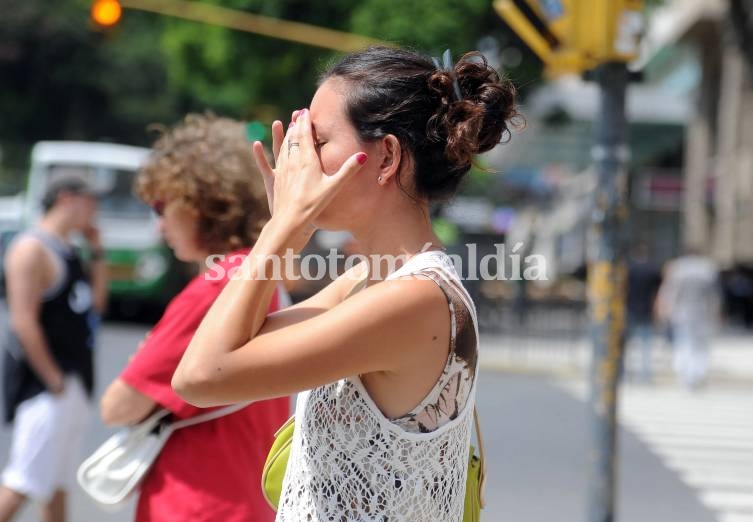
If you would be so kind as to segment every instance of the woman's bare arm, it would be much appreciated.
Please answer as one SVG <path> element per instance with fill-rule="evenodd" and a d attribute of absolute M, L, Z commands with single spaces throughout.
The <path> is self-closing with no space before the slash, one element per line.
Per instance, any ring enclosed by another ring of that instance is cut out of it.
<path fill-rule="evenodd" d="M 445 297 L 432 281 L 415 279 L 387 281 L 366 289 L 331 309 L 311 318 L 279 328 L 262 328 L 255 337 L 237 348 L 195 339 L 190 345 L 191 359 L 184 358 L 173 379 L 173 387 L 187 402 L 204 407 L 287 395 L 335 381 L 344 377 L 375 372 L 398 372 L 406 367 L 418 367 L 435 359 L 444 359 L 447 355 L 448 312 Z M 426 368 L 435 368 L 437 364 L 426 364 Z"/>
<path fill-rule="evenodd" d="M 116 426 L 131 425 L 141 421 L 154 411 L 157 405 L 155 401 L 132 387 L 120 378 L 116 378 L 109 386 L 100 401 L 100 413 L 103 423 L 109 426 Z"/>

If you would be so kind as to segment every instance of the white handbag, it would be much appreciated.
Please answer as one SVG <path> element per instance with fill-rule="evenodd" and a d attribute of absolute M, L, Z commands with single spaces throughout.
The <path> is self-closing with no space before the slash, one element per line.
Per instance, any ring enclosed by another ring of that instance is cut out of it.
<path fill-rule="evenodd" d="M 104 506 L 115 507 L 123 504 L 138 487 L 171 434 L 177 430 L 219 418 L 244 408 L 251 403 L 241 403 L 222 408 L 187 419 L 171 423 L 166 420 L 170 412 L 164 409 L 159 410 L 137 425 L 119 431 L 106 441 L 79 466 L 77 474 L 78 483 L 89 496 Z"/>

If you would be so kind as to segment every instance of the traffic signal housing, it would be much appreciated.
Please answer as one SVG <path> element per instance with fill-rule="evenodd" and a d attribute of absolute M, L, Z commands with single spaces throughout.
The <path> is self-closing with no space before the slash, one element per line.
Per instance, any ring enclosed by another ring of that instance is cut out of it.
<path fill-rule="evenodd" d="M 494 0 L 494 8 L 518 35 L 543 61 L 549 76 L 569 72 L 580 73 L 594 68 L 603 62 L 630 62 L 638 56 L 640 37 L 644 29 L 643 12 L 643 0 Z"/>

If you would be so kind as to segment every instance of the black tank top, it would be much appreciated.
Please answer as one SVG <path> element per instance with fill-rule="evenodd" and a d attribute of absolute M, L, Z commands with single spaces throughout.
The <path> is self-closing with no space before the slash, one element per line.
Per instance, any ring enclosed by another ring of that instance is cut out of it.
<path fill-rule="evenodd" d="M 78 375 L 90 397 L 93 389 L 93 367 L 92 292 L 90 282 L 74 249 L 47 233 L 37 230 L 26 233 L 40 240 L 59 261 L 63 269 L 63 278 L 49 294 L 44 296 L 39 317 L 41 325 L 49 350 L 63 372 L 67 375 Z M 5 343 L 3 391 L 6 423 L 13 420 L 17 406 L 22 402 L 46 390 L 46 388 L 25 359 L 23 350 L 15 333 L 9 328 Z"/>

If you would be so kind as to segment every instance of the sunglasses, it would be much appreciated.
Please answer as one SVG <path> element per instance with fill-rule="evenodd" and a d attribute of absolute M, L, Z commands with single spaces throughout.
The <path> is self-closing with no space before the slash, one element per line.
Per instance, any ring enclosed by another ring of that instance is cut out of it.
<path fill-rule="evenodd" d="M 151 207 L 153 211 L 157 216 L 162 217 L 164 213 L 165 206 L 165 202 L 160 200 L 156 200 L 151 203 Z"/>

